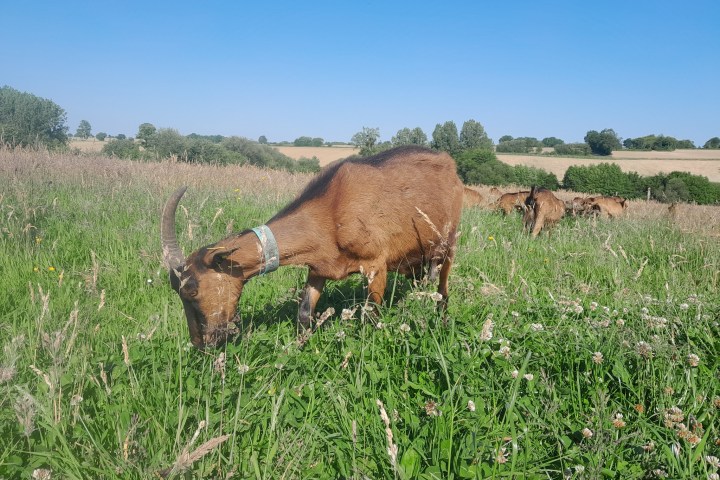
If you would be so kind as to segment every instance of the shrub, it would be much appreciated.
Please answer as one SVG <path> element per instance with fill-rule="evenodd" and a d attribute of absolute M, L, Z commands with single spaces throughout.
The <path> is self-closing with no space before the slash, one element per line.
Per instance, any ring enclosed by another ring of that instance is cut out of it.
<path fill-rule="evenodd" d="M 590 148 L 588 144 L 584 143 L 573 143 L 571 144 L 559 144 L 554 146 L 555 154 L 559 155 L 578 156 L 586 156 L 590 155 Z"/>
<path fill-rule="evenodd" d="M 107 142 L 103 147 L 102 152 L 103 154 L 120 158 L 136 160 L 141 158 L 142 154 L 140 150 L 139 145 L 132 140 L 124 139 L 118 139 Z"/>
<path fill-rule="evenodd" d="M 617 164 L 602 163 L 597 165 L 583 166 L 571 166 L 566 171 L 563 180 L 563 187 L 577 192 L 594 193 L 599 193 L 605 195 L 620 195 L 626 197 L 633 198 L 638 196 L 638 187 L 634 182 L 631 176 L 623 172 Z"/>
<path fill-rule="evenodd" d="M 459 175 L 465 184 L 481 184 L 502 186 L 512 184 L 533 185 L 539 185 L 549 189 L 557 189 L 559 185 L 557 177 L 553 174 L 539 168 L 524 166 L 510 166 L 498 160 L 494 152 L 484 149 L 474 149 L 464 151 L 455 157 Z"/>
<path fill-rule="evenodd" d="M 497 145 L 496 152 L 503 153 L 519 153 L 523 154 L 532 153 L 537 150 L 541 151 L 542 147 L 542 143 L 537 140 L 537 139 L 529 137 L 521 137 L 510 140 L 507 140 Z"/>

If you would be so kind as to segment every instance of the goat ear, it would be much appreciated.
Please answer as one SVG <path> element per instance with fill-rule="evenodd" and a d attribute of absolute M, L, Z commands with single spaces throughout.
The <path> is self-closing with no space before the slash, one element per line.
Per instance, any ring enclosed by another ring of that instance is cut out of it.
<path fill-rule="evenodd" d="M 226 257 L 234 251 L 234 250 L 223 247 L 209 247 L 203 257 L 203 264 L 208 267 L 216 265 L 226 259 Z"/>

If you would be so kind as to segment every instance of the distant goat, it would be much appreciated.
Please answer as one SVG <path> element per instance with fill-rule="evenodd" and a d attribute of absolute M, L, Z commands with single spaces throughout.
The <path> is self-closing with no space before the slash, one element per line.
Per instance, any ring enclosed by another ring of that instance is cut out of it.
<path fill-rule="evenodd" d="M 301 294 L 298 321 L 303 328 L 310 327 L 314 309 L 327 279 L 340 280 L 354 273 L 361 273 L 368 277 L 369 300 L 377 304 L 382 303 L 389 270 L 416 276 L 429 267 L 431 280 L 439 273 L 439 292 L 444 306 L 448 296 L 448 278 L 454 258 L 456 238 L 463 200 L 463 185 L 457 175 L 455 162 L 448 154 L 418 147 L 399 147 L 368 158 L 355 157 L 331 164 L 324 168 L 293 201 L 262 226 L 235 234 L 184 257 L 175 236 L 175 212 L 186 188 L 178 189 L 167 201 L 162 214 L 161 233 L 164 259 L 169 269 L 171 284 L 181 297 L 193 345 L 199 348 L 224 342 L 235 332 L 237 305 L 245 283 L 251 278 L 285 265 L 305 265 L 309 267 L 307 282 Z"/>
<path fill-rule="evenodd" d="M 467 207 L 471 207 L 480 206 L 484 202 L 484 198 L 481 193 L 474 189 L 470 187 L 465 186 L 463 196 L 463 206 L 467 208 Z"/>
<path fill-rule="evenodd" d="M 544 188 L 533 186 L 525 202 L 526 209 L 523 220 L 524 227 L 531 232 L 532 236 L 536 237 L 545 226 L 549 227 L 559 221 L 565 213 L 565 203 L 559 199 L 550 191 Z"/>
<path fill-rule="evenodd" d="M 514 210 L 523 212 L 525 208 L 525 203 L 530 192 L 528 191 L 520 191 L 518 192 L 502 194 L 498 200 L 494 203 L 494 207 L 502 211 L 504 215 L 509 215 Z"/>
<path fill-rule="evenodd" d="M 612 218 L 616 218 L 622 215 L 627 207 L 625 200 L 621 197 L 597 197 L 589 205 L 593 213 Z"/>

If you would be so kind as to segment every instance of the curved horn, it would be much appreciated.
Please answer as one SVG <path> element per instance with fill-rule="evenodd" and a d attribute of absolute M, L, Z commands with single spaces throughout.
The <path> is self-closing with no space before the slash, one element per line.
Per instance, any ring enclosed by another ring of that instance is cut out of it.
<path fill-rule="evenodd" d="M 166 202 L 163 209 L 160 229 L 163 253 L 163 257 L 166 265 L 171 271 L 179 269 L 184 264 L 185 258 L 182 251 L 177 242 L 175 230 L 175 213 L 179 202 L 188 187 L 184 186 L 175 191 Z"/>

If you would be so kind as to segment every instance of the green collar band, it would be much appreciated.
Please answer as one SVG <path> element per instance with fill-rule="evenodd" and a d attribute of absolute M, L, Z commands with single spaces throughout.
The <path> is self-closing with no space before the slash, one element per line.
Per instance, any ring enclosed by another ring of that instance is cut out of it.
<path fill-rule="evenodd" d="M 261 275 L 274 271 L 279 267 L 279 249 L 273 233 L 267 225 L 263 225 L 252 229 L 260 241 L 263 258 L 263 265 L 259 273 Z"/>

